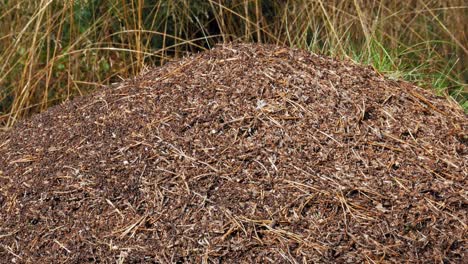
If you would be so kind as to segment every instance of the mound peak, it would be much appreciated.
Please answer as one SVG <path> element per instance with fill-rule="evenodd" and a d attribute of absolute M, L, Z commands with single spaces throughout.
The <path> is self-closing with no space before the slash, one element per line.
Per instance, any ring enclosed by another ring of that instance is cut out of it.
<path fill-rule="evenodd" d="M 461 262 L 466 257 L 467 189 L 467 117 L 459 107 L 409 83 L 387 79 L 368 67 L 282 47 L 250 44 L 236 44 L 222 46 L 149 71 L 135 78 L 55 107 L 19 124 L 0 136 L 0 259 L 19 262 L 95 262 L 121 261 L 127 263 L 205 263 L 262 262 L 286 263 L 387 261 L 392 262 Z"/>

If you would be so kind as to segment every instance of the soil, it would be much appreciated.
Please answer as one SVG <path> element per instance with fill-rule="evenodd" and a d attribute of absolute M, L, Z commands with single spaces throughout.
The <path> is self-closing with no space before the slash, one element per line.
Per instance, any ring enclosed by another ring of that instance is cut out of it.
<path fill-rule="evenodd" d="M 406 82 L 386 78 L 371 68 L 285 47 L 249 44 L 229 44 L 146 71 L 142 75 L 50 109 L 0 134 L 0 262 L 5 263 L 385 263 L 463 263 L 467 256 L 467 225 L 468 119 L 462 109 L 453 102 Z"/>

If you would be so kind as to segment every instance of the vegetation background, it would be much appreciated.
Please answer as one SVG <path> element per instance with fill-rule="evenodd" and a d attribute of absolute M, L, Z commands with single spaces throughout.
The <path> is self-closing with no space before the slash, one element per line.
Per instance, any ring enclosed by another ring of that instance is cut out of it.
<path fill-rule="evenodd" d="M 148 66 L 159 65 L 189 53 L 211 48 L 216 43 L 234 41 L 272 43 L 302 48 L 318 53 L 351 60 L 370 65 L 390 77 L 406 79 L 424 87 L 430 88 L 459 102 L 464 109 L 468 109 L 467 79 L 468 38 L 466 29 L 468 22 L 468 4 L 466 0 L 80 0 L 0 0 L 0 127 L 7 127 L 24 117 L 77 95 L 82 95 L 108 84 L 135 75 Z"/>

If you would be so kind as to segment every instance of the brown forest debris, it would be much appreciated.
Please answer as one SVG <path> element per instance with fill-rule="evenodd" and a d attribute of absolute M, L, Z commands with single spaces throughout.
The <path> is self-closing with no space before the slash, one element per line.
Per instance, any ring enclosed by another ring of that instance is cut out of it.
<path fill-rule="evenodd" d="M 222 46 L 149 71 L 138 77 L 53 108 L 19 124 L 11 130 L 0 134 L 0 258 L 1 262 L 75 263 L 98 262 L 143 263 L 241 263 L 420 262 L 461 262 L 466 259 L 467 221 L 467 118 L 463 111 L 445 100 L 410 84 L 386 79 L 367 67 L 282 47 L 246 44 Z"/>

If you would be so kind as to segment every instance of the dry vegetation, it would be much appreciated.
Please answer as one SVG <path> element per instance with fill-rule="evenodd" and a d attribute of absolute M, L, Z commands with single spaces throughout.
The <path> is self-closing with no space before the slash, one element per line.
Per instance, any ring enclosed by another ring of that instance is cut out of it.
<path fill-rule="evenodd" d="M 297 0 L 269 1 L 265 0 L 203 1 L 173 1 L 159 0 L 109 1 L 91 0 L 85 1 L 13 0 L 0 2 L 0 126 L 11 126 L 19 119 L 76 95 L 81 95 L 102 86 L 136 74 L 147 65 L 158 65 L 189 52 L 197 51 L 209 48 L 218 42 L 234 41 L 271 43 L 304 48 L 314 52 L 339 57 L 347 57 L 366 64 L 371 64 L 379 71 L 396 78 L 404 78 L 425 87 L 434 87 L 441 93 L 446 93 L 466 107 L 467 51 L 467 5 L 465 0 L 415 0 L 411 1 L 383 0 L 349 0 L 345 1 Z"/>
<path fill-rule="evenodd" d="M 238 44 L 224 46 L 148 71 L 142 75 L 60 105 L 17 124 L 13 129 L 0 134 L 0 260 L 15 263 L 390 263 L 467 263 L 468 205 L 467 194 L 468 156 L 467 141 L 468 119 L 458 105 L 405 82 L 387 79 L 369 67 L 276 46 Z"/>

